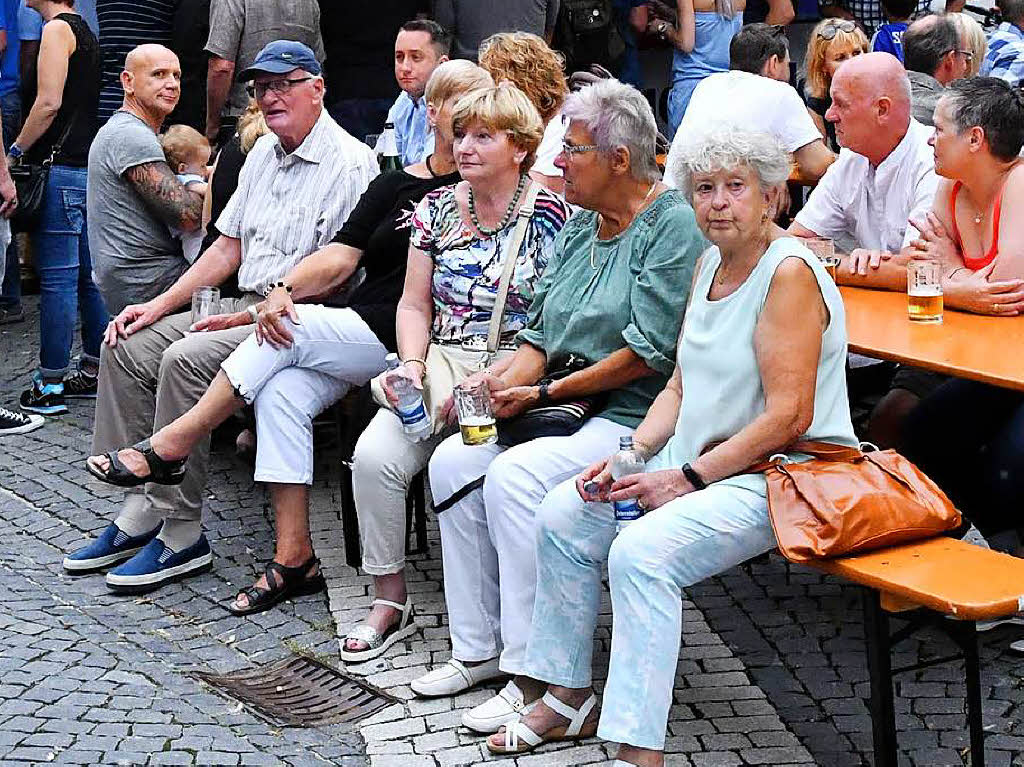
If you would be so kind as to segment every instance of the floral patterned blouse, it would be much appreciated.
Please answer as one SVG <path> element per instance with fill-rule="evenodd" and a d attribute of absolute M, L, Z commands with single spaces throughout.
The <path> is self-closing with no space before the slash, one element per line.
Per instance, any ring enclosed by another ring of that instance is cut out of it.
<path fill-rule="evenodd" d="M 461 342 L 472 336 L 486 336 L 504 263 L 504 257 L 515 228 L 516 218 L 492 237 L 479 237 L 461 219 L 453 185 L 429 192 L 418 205 L 411 218 L 411 245 L 427 254 L 433 261 L 432 290 L 434 309 L 432 336 L 435 341 Z M 501 346 L 514 349 L 516 334 L 526 326 L 528 310 L 534 295 L 534 286 L 551 257 L 555 238 L 572 212 L 569 206 L 561 197 L 541 188 L 511 281 L 501 333 Z"/>

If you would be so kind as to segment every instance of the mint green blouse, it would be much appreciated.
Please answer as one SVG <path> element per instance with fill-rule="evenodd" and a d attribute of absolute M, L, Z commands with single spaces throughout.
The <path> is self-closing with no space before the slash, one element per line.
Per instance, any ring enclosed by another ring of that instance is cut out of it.
<path fill-rule="evenodd" d="M 555 240 L 553 253 L 530 308 L 527 326 L 516 338 L 544 350 L 550 366 L 561 364 L 570 354 L 582 355 L 593 364 L 622 348 L 630 348 L 656 372 L 611 392 L 604 408 L 596 415 L 630 428 L 637 426 L 673 371 L 676 344 L 697 258 L 708 245 L 696 225 L 694 212 L 680 192 L 667 189 L 622 232 L 610 240 L 596 240 L 597 213 L 583 209 L 570 218 Z"/>

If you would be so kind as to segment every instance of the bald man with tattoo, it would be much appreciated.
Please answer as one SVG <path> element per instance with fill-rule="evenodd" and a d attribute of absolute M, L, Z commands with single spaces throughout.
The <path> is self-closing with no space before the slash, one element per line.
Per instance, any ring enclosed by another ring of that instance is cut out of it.
<path fill-rule="evenodd" d="M 236 190 L 215 224 L 221 235 L 183 274 L 184 264 L 166 266 L 168 225 L 187 231 L 199 226 L 202 200 L 177 181 L 156 141 L 156 130 L 178 101 L 180 76 L 176 56 L 160 46 L 143 46 L 130 53 L 122 79 L 125 104 L 100 131 L 90 157 L 90 234 L 107 248 L 94 256 L 101 289 L 116 315 L 108 327 L 102 349 L 92 455 L 107 455 L 104 473 L 124 468 L 115 451 L 154 432 L 191 408 L 207 388 L 225 358 L 252 332 L 256 307 L 301 259 L 330 244 L 379 168 L 373 151 L 340 128 L 323 108 L 325 86 L 319 62 L 307 46 L 288 40 L 268 44 L 238 79 L 249 83 L 270 130 L 249 151 Z M 210 568 L 213 556 L 200 524 L 209 448 L 208 442 L 194 450 L 176 484 L 146 484 L 127 493 L 120 514 L 97 539 L 66 556 L 63 567 L 70 573 L 96 572 L 123 563 L 106 574 L 107 586 L 120 593 L 139 593 Z M 221 300 L 221 313 L 190 332 L 190 300 L 197 287 L 219 285 L 236 274 L 241 297 Z M 106 186 L 93 184 L 94 173 Z M 93 208 L 106 214 L 93 219 Z"/>

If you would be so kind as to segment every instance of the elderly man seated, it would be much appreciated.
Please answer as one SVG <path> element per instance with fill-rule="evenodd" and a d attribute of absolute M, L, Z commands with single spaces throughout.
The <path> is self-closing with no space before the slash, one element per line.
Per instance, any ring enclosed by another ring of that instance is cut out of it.
<path fill-rule="evenodd" d="M 373 152 L 338 126 L 323 108 L 324 84 L 314 53 L 301 43 L 278 41 L 267 45 L 238 79 L 254 81 L 253 92 L 272 133 L 260 139 L 247 157 L 236 192 L 216 224 L 222 235 L 170 288 L 146 303 L 126 306 L 108 326 L 102 358 L 92 453 L 106 456 L 88 462 L 91 473 L 125 487 L 138 485 L 133 471 L 161 464 L 145 442 L 119 453 L 113 451 L 149 434 L 191 408 L 206 389 L 223 361 L 252 330 L 251 325 L 232 326 L 239 320 L 229 315 L 208 321 L 205 332 L 189 333 L 190 314 L 171 314 L 187 307 L 195 288 L 219 284 L 237 272 L 241 298 L 221 301 L 221 309 L 228 312 L 250 311 L 271 290 L 285 290 L 280 281 L 299 260 L 330 243 L 378 169 Z M 142 592 L 209 568 L 213 557 L 200 522 L 209 446 L 207 439 L 180 473 L 175 486 L 154 485 L 127 495 L 120 514 L 95 541 L 65 557 L 64 568 L 73 574 L 99 570 L 129 559 L 107 575 L 107 586 L 118 592 Z"/>
<path fill-rule="evenodd" d="M 935 106 L 945 87 L 953 81 L 967 76 L 969 64 L 973 54 L 966 47 L 951 16 L 932 14 L 917 20 L 910 25 L 903 35 L 904 60 L 911 86 L 913 118 L 925 125 L 932 126 Z"/>

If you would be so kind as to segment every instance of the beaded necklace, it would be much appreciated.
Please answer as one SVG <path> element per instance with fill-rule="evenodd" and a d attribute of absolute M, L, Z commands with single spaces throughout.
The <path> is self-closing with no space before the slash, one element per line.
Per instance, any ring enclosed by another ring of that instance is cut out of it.
<path fill-rule="evenodd" d="M 513 217 L 515 209 L 528 180 L 528 174 L 521 174 L 519 180 L 516 190 L 503 216 L 494 229 L 483 226 L 479 220 L 476 210 L 474 196 L 472 186 L 469 187 L 468 196 L 468 203 L 470 215 L 472 222 L 479 232 L 488 237 L 493 236 L 506 227 Z"/>

